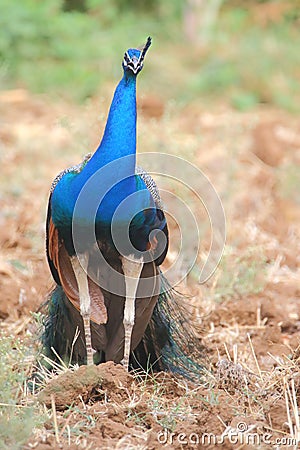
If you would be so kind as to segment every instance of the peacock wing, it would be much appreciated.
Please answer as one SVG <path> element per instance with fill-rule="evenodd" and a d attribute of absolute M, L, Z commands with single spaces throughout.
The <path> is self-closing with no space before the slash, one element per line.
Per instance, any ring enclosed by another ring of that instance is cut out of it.
<path fill-rule="evenodd" d="M 57 284 L 61 285 L 68 299 L 79 312 L 80 310 L 80 302 L 78 288 L 70 257 L 65 247 L 62 239 L 60 239 L 58 230 L 52 221 L 50 200 L 49 200 L 47 220 L 46 238 L 47 250 L 47 256 L 49 264 L 53 277 Z M 104 297 L 100 287 L 88 276 L 88 283 L 91 300 L 91 320 L 99 325 L 107 322 L 107 312 L 104 301 Z"/>

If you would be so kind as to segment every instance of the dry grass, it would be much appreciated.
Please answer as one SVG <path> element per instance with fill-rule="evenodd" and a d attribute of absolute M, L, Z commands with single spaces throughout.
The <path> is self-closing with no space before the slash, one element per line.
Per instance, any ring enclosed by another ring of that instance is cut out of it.
<path fill-rule="evenodd" d="M 11 447 L 8 440 L 5 448 L 16 448 L 24 442 L 18 432 L 19 420 L 26 420 L 31 429 L 31 437 L 24 448 L 38 448 L 43 443 L 47 443 L 54 448 L 78 445 L 78 448 L 111 448 L 108 435 L 103 436 L 103 446 L 95 447 L 95 437 L 99 435 L 103 423 L 112 422 L 114 431 L 118 437 L 113 439 L 117 448 L 149 448 L 148 445 L 162 429 L 175 436 L 184 429 L 186 433 L 202 435 L 207 432 L 215 434 L 220 440 L 222 435 L 225 440 L 224 447 L 237 433 L 241 444 L 250 439 L 269 439 L 274 443 L 276 439 L 295 444 L 299 441 L 299 415 L 297 397 L 300 379 L 299 358 L 299 348 L 289 357 L 280 358 L 270 354 L 275 363 L 272 370 L 265 370 L 260 366 L 251 339 L 248 334 L 248 343 L 238 351 L 237 345 L 231 348 L 224 344 L 225 357 L 220 356 L 215 369 L 209 378 L 203 380 L 203 385 L 196 386 L 187 383 L 182 379 L 176 379 L 168 374 L 155 374 L 147 373 L 132 377 L 132 382 L 126 386 L 122 384 L 114 390 L 103 390 L 99 385 L 84 398 L 80 395 L 75 395 L 72 404 L 57 408 L 54 395 L 51 395 L 51 403 L 47 408 L 38 402 L 39 394 L 64 374 L 71 373 L 78 378 L 78 367 L 55 366 L 56 375 L 42 367 L 38 368 L 38 373 L 43 385 L 31 392 L 27 389 L 25 380 L 13 403 L 0 402 L 2 417 L 9 416 L 15 440 Z M 119 419 L 124 420 L 124 428 L 129 433 L 125 436 L 120 436 L 124 429 L 118 430 Z M 30 361 L 26 360 L 26 377 L 29 369 L 37 371 Z M 204 414 L 212 423 L 205 427 L 202 422 Z M 28 422 L 26 410 L 32 411 L 32 422 Z M 285 426 L 279 430 L 277 423 L 279 416 Z M 229 404 L 232 411 L 229 415 L 228 410 Z M 210 417 L 214 413 L 217 419 Z M 244 334 L 244 328 L 239 331 Z M 122 395 L 117 394 L 119 389 Z"/>
<path fill-rule="evenodd" d="M 0 198 L 2 228 L 0 235 L 2 252 L 0 268 L 2 334 L 0 381 L 1 399 L 0 410 L 2 448 L 85 448 L 159 448 L 158 435 L 163 429 L 176 433 L 171 448 L 181 448 L 177 438 L 179 433 L 212 433 L 219 437 L 224 436 L 223 448 L 233 448 L 228 434 L 238 432 L 240 423 L 246 423 L 247 433 L 237 433 L 241 449 L 246 435 L 259 434 L 262 448 L 271 448 L 261 440 L 269 432 L 272 442 L 276 439 L 299 439 L 298 397 L 299 383 L 299 257 L 296 250 L 300 243 L 299 224 L 300 212 L 294 179 L 296 170 L 284 170 L 289 167 L 299 168 L 299 127 L 296 119 L 276 111 L 257 111 L 253 113 L 241 114 L 222 108 L 209 113 L 194 104 L 182 111 L 171 105 L 166 108 L 163 117 L 141 116 L 139 122 L 140 136 L 139 147 L 146 151 L 171 151 L 192 160 L 209 176 L 221 196 L 227 216 L 227 245 L 223 261 L 215 275 L 204 287 L 197 284 L 197 272 L 191 274 L 179 288 L 186 296 L 197 333 L 206 347 L 211 363 L 211 370 L 198 387 L 166 374 L 147 373 L 144 377 L 134 377 L 130 385 L 105 390 L 96 386 L 93 393 L 76 398 L 66 409 L 61 410 L 55 396 L 46 407 L 38 402 L 38 390 L 28 391 L 26 380 L 33 371 L 38 371 L 44 387 L 52 385 L 59 376 L 72 373 L 77 377 L 79 369 L 61 364 L 56 367 L 59 375 L 54 375 L 42 368 L 33 368 L 38 345 L 36 341 L 37 331 L 42 318 L 39 314 L 31 315 L 43 300 L 51 282 L 44 258 L 43 227 L 48 188 L 52 179 L 60 169 L 79 161 L 82 155 L 97 146 L 99 127 L 96 119 L 99 101 L 91 102 L 83 108 L 62 104 L 53 105 L 24 93 L 17 99 L 0 103 L 6 111 L 7 121 L 1 135 L 6 151 L 1 158 L 3 177 L 1 184 L 3 194 Z M 205 223 L 199 263 L 210 247 Z M 276 147 L 276 159 L 269 158 Z M 170 251 L 176 253 L 176 241 Z M 142 101 L 151 104 L 151 97 Z"/>

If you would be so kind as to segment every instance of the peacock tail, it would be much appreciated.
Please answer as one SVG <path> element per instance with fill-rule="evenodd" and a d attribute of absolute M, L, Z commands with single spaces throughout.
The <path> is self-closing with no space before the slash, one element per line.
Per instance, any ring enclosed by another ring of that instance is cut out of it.
<path fill-rule="evenodd" d="M 141 341 L 135 350 L 131 352 L 130 361 L 131 370 L 151 372 L 166 371 L 183 377 L 194 382 L 199 382 L 207 366 L 206 361 L 205 349 L 200 343 L 194 332 L 189 319 L 189 315 L 182 304 L 183 296 L 175 290 L 160 271 L 161 290 L 151 318 Z M 77 333 L 81 328 L 81 318 L 79 313 L 69 301 L 61 286 L 57 285 L 50 294 L 46 304 L 47 312 L 42 336 L 43 352 L 46 357 L 59 363 L 63 360 L 66 366 L 74 364 L 86 364 L 85 342 L 82 333 Z M 99 351 L 94 359 L 96 363 L 104 362 Z"/>
<path fill-rule="evenodd" d="M 153 312 L 151 319 L 144 336 L 139 346 L 134 352 L 134 368 L 141 366 L 144 371 L 148 367 L 145 363 L 147 358 L 151 368 L 155 371 L 166 371 L 183 377 L 194 382 L 199 382 L 207 368 L 207 364 L 205 348 L 200 344 L 199 340 L 196 336 L 190 321 L 190 315 L 184 306 L 182 305 L 184 296 L 176 291 L 170 284 L 162 272 L 160 272 L 161 286 L 161 292 Z"/>

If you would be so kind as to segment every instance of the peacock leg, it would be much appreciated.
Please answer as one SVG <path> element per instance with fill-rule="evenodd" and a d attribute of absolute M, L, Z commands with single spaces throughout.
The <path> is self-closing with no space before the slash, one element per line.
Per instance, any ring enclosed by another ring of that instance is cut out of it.
<path fill-rule="evenodd" d="M 89 292 L 87 271 L 89 258 L 87 254 L 80 254 L 71 258 L 71 262 L 77 282 L 79 294 L 80 304 L 80 312 L 83 319 L 84 332 L 86 345 L 87 359 L 87 365 L 93 365 L 93 355 L 94 351 L 92 347 L 91 338 L 90 318 L 91 314 L 91 301 Z"/>
<path fill-rule="evenodd" d="M 124 355 L 121 363 L 128 371 L 131 343 L 131 339 L 135 318 L 135 303 L 136 293 L 141 273 L 143 266 L 143 259 L 135 259 L 133 255 L 129 255 L 128 259 L 127 257 L 122 257 L 122 266 L 125 279 L 126 296 L 125 301 L 123 322 L 125 335 L 124 346 Z"/>

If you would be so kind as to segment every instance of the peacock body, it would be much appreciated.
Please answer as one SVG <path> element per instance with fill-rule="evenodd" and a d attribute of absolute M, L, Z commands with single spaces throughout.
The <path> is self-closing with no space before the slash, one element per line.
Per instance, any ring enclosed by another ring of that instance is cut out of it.
<path fill-rule="evenodd" d="M 46 233 L 47 239 L 47 258 L 56 286 L 49 299 L 47 319 L 43 336 L 44 350 L 53 360 L 58 356 L 68 362 L 83 364 L 97 363 L 112 360 L 125 366 L 146 368 L 150 364 L 159 369 L 176 371 L 180 366 L 186 370 L 188 358 L 177 342 L 187 342 L 190 336 L 189 332 L 181 322 L 180 326 L 186 335 L 184 339 L 175 331 L 169 314 L 173 307 L 169 287 L 162 289 L 162 276 L 158 266 L 164 261 L 168 248 L 168 231 L 166 219 L 155 183 L 147 173 L 136 167 L 136 79 L 143 66 L 144 57 L 152 41 L 149 37 L 142 50 L 130 49 L 125 52 L 123 63 L 123 76 L 114 93 L 103 137 L 96 151 L 81 164 L 67 169 L 57 176 L 52 185 L 48 205 Z"/>

